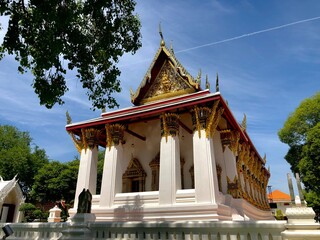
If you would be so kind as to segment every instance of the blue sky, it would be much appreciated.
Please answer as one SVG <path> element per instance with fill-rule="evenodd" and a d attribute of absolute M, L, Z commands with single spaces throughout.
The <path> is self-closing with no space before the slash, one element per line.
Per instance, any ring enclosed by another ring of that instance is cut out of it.
<path fill-rule="evenodd" d="M 286 173 L 290 171 L 289 166 L 284 159 L 288 147 L 279 141 L 277 133 L 290 113 L 297 107 L 302 100 L 315 94 L 320 88 L 320 2 L 316 0 L 312 1 L 188 1 L 184 0 L 170 1 L 142 0 L 137 3 L 136 11 L 142 22 L 142 47 L 135 55 L 127 54 L 120 60 L 119 65 L 121 72 L 122 92 L 116 96 L 121 108 L 131 106 L 129 88 L 136 90 L 144 76 L 159 46 L 158 25 L 161 21 L 163 35 L 168 46 L 172 43 L 178 59 L 194 77 L 201 68 L 203 76 L 208 75 L 213 87 L 216 74 L 219 73 L 221 95 L 227 100 L 237 120 L 241 123 L 244 112 L 247 116 L 247 131 L 261 156 L 267 153 L 267 164 L 271 169 L 271 178 L 269 182 L 272 188 L 288 192 Z M 39 105 L 39 101 L 32 88 L 32 76 L 28 74 L 21 75 L 17 73 L 17 65 L 12 56 L 7 56 L 0 63 L 0 123 L 13 125 L 24 131 L 29 131 L 35 144 L 45 149 L 50 159 L 64 161 L 73 160 L 77 152 L 65 129 L 65 113 L 68 109 L 74 122 L 85 120 L 99 116 L 100 112 L 90 110 L 91 103 L 87 99 L 80 83 L 72 74 L 68 75 L 69 92 L 64 97 L 66 104 L 49 110 Z M 1 17 L 1 24 L 6 28 L 6 18 Z M 0 42 L 4 34 L 3 29 L 0 33 Z"/>

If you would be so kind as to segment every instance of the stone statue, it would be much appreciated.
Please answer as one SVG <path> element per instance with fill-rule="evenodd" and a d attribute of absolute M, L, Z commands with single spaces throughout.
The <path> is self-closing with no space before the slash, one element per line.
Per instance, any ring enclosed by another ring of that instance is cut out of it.
<path fill-rule="evenodd" d="M 80 194 L 78 198 L 79 199 L 78 204 L 77 213 L 91 213 L 91 210 L 92 196 L 89 190 L 87 189 L 88 190 L 83 189 L 83 190 Z"/>

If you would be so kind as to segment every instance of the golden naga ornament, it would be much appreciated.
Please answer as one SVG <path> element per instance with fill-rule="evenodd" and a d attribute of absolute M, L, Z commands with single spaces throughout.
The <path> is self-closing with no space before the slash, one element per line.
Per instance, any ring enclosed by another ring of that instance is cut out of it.
<path fill-rule="evenodd" d="M 82 149 L 83 149 L 87 150 L 88 148 L 93 149 L 93 148 L 98 146 L 99 140 L 101 135 L 101 131 L 97 129 L 91 128 L 86 128 L 88 129 L 82 128 L 81 130 L 81 134 L 78 138 L 74 133 L 70 132 L 68 132 L 71 137 L 76 148 L 79 153 L 81 153 Z"/>

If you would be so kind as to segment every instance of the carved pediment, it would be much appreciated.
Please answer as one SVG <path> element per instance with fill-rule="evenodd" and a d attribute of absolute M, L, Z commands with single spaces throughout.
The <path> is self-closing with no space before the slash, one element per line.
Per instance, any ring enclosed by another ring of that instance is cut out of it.
<path fill-rule="evenodd" d="M 141 164 L 137 158 L 132 158 L 129 163 L 127 168 L 124 174 L 123 173 L 123 178 L 130 177 L 139 177 L 146 176 L 146 174 Z"/>
<path fill-rule="evenodd" d="M 155 79 L 144 97 L 143 102 L 151 102 L 151 101 L 179 95 L 195 92 L 195 89 L 182 78 L 177 72 L 169 61 L 165 61 L 159 73 Z"/>
<path fill-rule="evenodd" d="M 195 92 L 200 90 L 200 86 L 199 82 L 192 77 L 177 60 L 172 50 L 168 50 L 164 45 L 161 45 L 149 69 L 139 87 L 135 93 L 131 92 L 131 98 L 132 102 L 136 105 L 141 105 L 150 102 L 158 100 Z"/>
<path fill-rule="evenodd" d="M 150 161 L 149 165 L 151 168 L 152 169 L 159 169 L 160 163 L 160 151 L 153 160 L 152 158 L 152 161 Z"/>

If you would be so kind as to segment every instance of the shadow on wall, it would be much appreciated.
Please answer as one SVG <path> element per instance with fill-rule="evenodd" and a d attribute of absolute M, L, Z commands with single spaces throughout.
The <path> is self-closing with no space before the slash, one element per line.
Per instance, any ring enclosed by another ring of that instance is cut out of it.
<path fill-rule="evenodd" d="M 143 203 L 142 203 L 140 195 L 136 195 L 133 203 L 132 203 L 127 197 L 126 204 L 122 206 L 115 209 L 114 212 L 114 220 L 117 221 L 142 221 L 143 219 L 143 206 L 142 208 Z"/>

